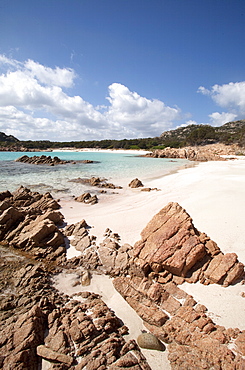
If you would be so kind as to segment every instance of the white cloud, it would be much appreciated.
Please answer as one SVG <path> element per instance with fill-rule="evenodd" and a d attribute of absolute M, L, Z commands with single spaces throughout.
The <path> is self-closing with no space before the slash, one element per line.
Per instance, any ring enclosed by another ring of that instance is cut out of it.
<path fill-rule="evenodd" d="M 235 83 L 231 82 L 228 84 L 219 85 L 217 84 L 213 85 L 211 89 L 209 90 L 201 86 L 199 87 L 198 91 L 205 95 L 209 95 L 217 105 L 223 108 L 227 108 L 227 112 L 215 112 L 209 115 L 211 119 L 211 123 L 215 126 L 217 126 L 233 120 L 235 119 L 244 118 L 245 114 L 245 81 L 240 82 Z"/>
<path fill-rule="evenodd" d="M 11 58 L 9 58 L 4 55 L 0 55 L 0 66 L 4 67 L 8 67 L 8 72 L 15 70 L 21 71 L 27 76 L 31 78 L 36 78 L 41 84 L 58 86 L 63 87 L 72 87 L 74 83 L 74 79 L 77 77 L 73 69 L 56 67 L 53 69 L 49 67 L 44 66 L 34 61 L 29 59 L 23 63 Z"/>
<path fill-rule="evenodd" d="M 0 68 L 5 71 L 0 75 L 0 130 L 8 134 L 14 134 L 21 140 L 36 139 L 47 139 L 59 141 L 80 140 L 111 138 L 117 139 L 126 138 L 154 136 L 160 135 L 163 131 L 172 127 L 174 121 L 180 119 L 181 113 L 179 108 L 166 106 L 162 101 L 156 99 L 152 100 L 142 97 L 135 92 L 131 92 L 126 86 L 116 83 L 110 84 L 108 100 L 110 105 L 106 107 L 102 105 L 95 107 L 80 96 L 69 96 L 62 88 L 72 87 L 76 76 L 74 70 L 56 67 L 52 69 L 30 60 L 23 63 L 0 54 Z"/>
<path fill-rule="evenodd" d="M 197 91 L 198 92 L 203 94 L 204 95 L 210 95 L 210 90 L 209 90 L 202 86 L 200 86 Z"/>
<path fill-rule="evenodd" d="M 161 101 L 156 99 L 150 100 L 141 96 L 137 92 L 132 92 L 124 85 L 118 83 L 114 83 L 109 86 L 109 97 L 107 98 L 111 104 L 106 115 L 110 123 L 111 122 L 116 123 L 124 127 L 125 131 L 134 132 L 136 136 L 157 135 L 163 131 L 171 127 L 173 121 L 180 119 L 180 109 L 167 106 Z"/>
<path fill-rule="evenodd" d="M 24 63 L 25 68 L 30 71 L 32 76 L 37 78 L 40 82 L 44 84 L 51 85 L 66 87 L 72 87 L 74 82 L 75 76 L 75 72 L 71 69 L 55 67 L 55 69 L 50 68 L 44 66 L 29 59 L 29 60 Z"/>
<path fill-rule="evenodd" d="M 220 126 L 228 122 L 230 122 L 236 119 L 237 117 L 237 115 L 232 113 L 226 112 L 218 113 L 220 112 L 215 112 L 209 115 L 209 116 L 211 119 L 211 125 L 214 126 Z"/>
<path fill-rule="evenodd" d="M 197 125 L 198 123 L 194 120 L 190 120 L 186 121 L 186 123 L 181 125 L 180 127 L 184 127 L 190 125 Z"/>

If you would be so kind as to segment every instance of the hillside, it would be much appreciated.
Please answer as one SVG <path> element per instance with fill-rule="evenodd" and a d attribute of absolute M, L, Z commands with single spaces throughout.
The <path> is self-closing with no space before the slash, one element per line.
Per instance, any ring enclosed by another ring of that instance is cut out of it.
<path fill-rule="evenodd" d="M 221 142 L 226 144 L 235 143 L 245 146 L 245 120 L 240 120 L 238 121 L 229 122 L 219 127 L 215 127 L 208 125 L 194 125 L 194 124 L 187 126 L 178 128 L 174 130 L 167 131 L 162 133 L 160 137 L 163 145 L 175 147 L 189 145 L 201 145 Z"/>
<path fill-rule="evenodd" d="M 9 142 L 15 143 L 19 142 L 19 140 L 13 136 L 11 135 L 6 135 L 5 133 L 1 132 L 0 133 L 0 142 L 2 142 L 11 143 Z"/>

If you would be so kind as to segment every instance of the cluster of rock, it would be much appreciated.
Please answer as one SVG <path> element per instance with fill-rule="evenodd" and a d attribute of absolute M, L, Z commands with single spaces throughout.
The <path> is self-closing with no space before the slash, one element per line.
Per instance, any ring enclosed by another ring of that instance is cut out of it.
<path fill-rule="evenodd" d="M 152 191 L 153 190 L 159 191 L 157 190 L 160 190 L 156 188 L 144 187 L 143 183 L 137 178 L 134 179 L 127 185 L 131 188 L 140 188 L 138 187 L 142 188 L 141 191 L 148 192 Z"/>
<path fill-rule="evenodd" d="M 72 300 L 64 307 L 60 307 L 52 311 L 47 318 L 49 331 L 48 335 L 44 340 L 44 344 L 37 345 L 37 355 L 51 362 L 61 363 L 63 365 L 62 369 L 68 369 L 81 370 L 85 368 L 93 370 L 101 369 L 102 370 L 110 369 L 135 368 L 146 370 L 151 370 L 135 341 L 133 340 L 126 342 L 123 336 L 129 331 L 116 316 L 98 296 L 87 292 L 80 293 L 82 302 L 78 301 L 79 295 L 76 300 Z M 59 369 L 55 365 L 50 368 Z"/>
<path fill-rule="evenodd" d="M 1 262 L 1 277 L 0 282 L 1 292 L 0 315 L 0 367 L 4 370 L 22 370 L 27 369 L 36 370 L 41 368 L 43 359 L 49 361 L 49 369 L 78 370 L 86 368 L 91 370 L 122 369 L 126 368 L 133 369 L 150 370 L 138 346 L 134 340 L 126 341 L 123 336 L 128 333 L 128 329 L 115 315 L 97 295 L 86 292 L 81 293 L 76 297 L 70 297 L 59 294 L 51 285 L 49 275 L 43 268 L 44 264 L 37 263 L 29 258 L 19 254 L 16 250 L 0 246 Z"/>
<path fill-rule="evenodd" d="M 130 266 L 130 262 L 133 256 L 133 247 L 128 244 L 120 245 L 120 239 L 119 235 L 114 233 L 108 228 L 105 232 L 103 242 L 96 246 L 96 237 L 89 234 L 89 227 L 84 219 L 83 221 L 70 225 L 65 228 L 64 233 L 70 240 L 70 244 L 76 248 L 77 250 L 81 252 L 81 256 L 70 259 L 67 263 L 67 268 L 86 266 L 86 269 L 97 273 L 109 275 L 113 277 L 116 276 L 126 276 L 131 268 Z"/>
<path fill-rule="evenodd" d="M 40 156 L 34 156 L 30 157 L 26 155 L 24 155 L 14 161 L 19 162 L 25 163 L 39 165 L 46 165 L 53 166 L 63 164 L 72 163 L 76 163 L 72 161 L 62 160 L 56 156 L 54 157 L 42 155 Z"/>
<path fill-rule="evenodd" d="M 244 267 L 242 263 L 238 262 L 236 253 L 231 253 L 223 254 L 215 242 L 210 239 L 206 234 L 198 231 L 194 226 L 191 218 L 187 212 L 177 203 L 171 202 L 157 214 L 153 218 L 141 233 L 141 240 L 136 243 L 134 247 L 134 266 L 143 271 L 146 276 L 150 274 L 162 283 L 165 283 L 173 279 L 178 283 L 182 283 L 185 280 L 189 282 L 195 282 L 199 281 L 204 284 L 215 283 L 221 284 L 227 286 L 238 280 L 244 273 Z"/>
<path fill-rule="evenodd" d="M 187 159 L 191 161 L 197 161 L 201 162 L 210 161 L 221 161 L 225 160 L 225 159 L 211 150 L 204 149 L 206 148 L 204 147 L 194 147 L 176 148 L 172 148 L 168 147 L 164 149 L 157 149 L 155 150 L 151 153 L 146 154 L 145 156 L 149 157 L 160 158 L 174 158 Z"/>
<path fill-rule="evenodd" d="M 79 196 L 74 198 L 75 200 L 76 201 L 81 202 L 86 204 L 90 204 L 92 205 L 98 203 L 98 199 L 97 195 L 92 195 L 88 192 L 87 192 L 83 193 L 83 194 Z"/>
<path fill-rule="evenodd" d="M 114 279 L 114 286 L 119 291 L 129 304 L 138 314 L 142 319 L 146 328 L 160 340 L 168 344 L 168 358 L 171 364 L 171 368 L 176 370 L 205 369 L 244 369 L 245 361 L 244 359 L 245 351 L 244 341 L 245 337 L 245 332 L 238 329 L 227 329 L 223 326 L 217 325 L 206 314 L 206 307 L 196 302 L 192 297 L 178 287 L 175 283 L 171 282 L 164 284 L 157 283 L 150 279 L 135 277 L 118 277 Z"/>
<path fill-rule="evenodd" d="M 50 277 L 52 273 L 63 272 L 83 272 L 80 283 L 88 286 L 93 272 L 110 275 L 117 290 L 142 319 L 152 336 L 146 340 L 145 335 L 139 336 L 138 343 L 143 348 L 165 349 L 162 341 L 168 345 L 168 356 L 172 369 L 185 370 L 204 368 L 243 370 L 245 365 L 245 332 L 238 329 L 229 329 L 214 323 L 208 315 L 206 307 L 196 302 L 192 297 L 177 286 L 185 281 L 192 282 L 199 281 L 204 284 L 216 283 L 227 286 L 244 277 L 244 265 L 237 260 L 235 253 L 223 254 L 214 241 L 194 227 L 192 220 L 185 210 L 176 203 L 170 203 L 154 216 L 142 232 L 141 239 L 133 247 L 127 244 L 120 245 L 120 236 L 107 228 L 102 244 L 96 245 L 96 237 L 90 234 L 90 228 L 84 220 L 74 224 L 65 226 L 57 203 L 49 193 L 42 195 L 22 187 L 11 194 L 7 191 L 0 193 L 0 251 L 1 257 L 0 300 L 0 367 L 6 370 L 39 369 L 43 360 L 49 361 L 49 369 L 57 369 L 117 370 L 124 369 L 151 370 L 135 341 L 126 341 L 124 335 L 128 333 L 128 329 L 105 304 L 98 295 L 87 292 L 78 293 L 74 296 L 66 296 L 59 293 L 51 284 Z M 65 246 L 69 244 L 81 252 L 80 256 L 67 260 Z"/>
<path fill-rule="evenodd" d="M 122 187 L 121 186 L 117 186 L 112 183 L 108 183 L 105 179 L 102 179 L 98 177 L 93 177 L 89 178 L 80 178 L 69 180 L 71 182 L 81 183 L 86 185 L 93 186 L 101 188 L 116 189 L 122 189 Z"/>
<path fill-rule="evenodd" d="M 0 193 L 0 241 L 8 245 L 22 250 L 29 253 L 35 259 L 45 259 L 56 263 L 60 263 L 64 261 L 66 257 L 65 239 L 59 228 L 63 222 L 63 216 L 58 210 L 60 207 L 56 200 L 54 200 L 50 193 L 42 195 L 37 192 L 31 192 L 28 188 L 21 187 L 11 194 L 9 191 Z"/>

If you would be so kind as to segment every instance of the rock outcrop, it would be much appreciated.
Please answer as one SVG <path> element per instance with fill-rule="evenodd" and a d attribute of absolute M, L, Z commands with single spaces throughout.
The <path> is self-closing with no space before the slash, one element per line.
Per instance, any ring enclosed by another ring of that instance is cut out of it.
<path fill-rule="evenodd" d="M 77 197 L 75 197 L 75 201 L 80 202 L 87 204 L 91 204 L 92 205 L 98 203 L 98 197 L 96 195 L 92 195 L 88 192 L 85 193 Z"/>
<path fill-rule="evenodd" d="M 107 228 L 102 242 L 96 246 L 96 237 L 90 234 L 91 229 L 85 220 L 65 227 L 62 214 L 58 211 L 59 205 L 49 193 L 43 195 L 21 187 L 17 191 L 0 193 L 0 337 L 0 367 L 4 370 L 37 370 L 41 368 L 43 360 L 49 361 L 49 370 L 68 369 L 108 370 L 124 369 L 151 370 L 135 340 L 126 341 L 124 335 L 128 333 L 128 329 L 122 322 L 107 306 L 97 294 L 84 291 L 70 296 L 61 294 L 53 287 L 51 275 L 61 272 L 78 274 L 78 279 L 74 284 L 89 285 L 93 272 L 109 275 L 114 278 L 113 283 L 116 289 L 141 318 L 149 333 L 142 333 L 138 338 L 139 347 L 159 350 L 165 350 L 164 343 L 168 345 L 168 356 L 172 369 L 180 370 L 211 369 L 243 370 L 245 366 L 245 331 L 218 326 L 208 315 L 207 308 L 198 303 L 178 286 L 184 281 L 191 282 L 199 281 L 204 284 L 216 283 L 225 286 L 233 284 L 244 275 L 244 265 L 238 261 L 235 253 L 223 254 L 215 242 L 204 233 L 197 230 L 187 212 L 178 203 L 170 203 L 154 216 L 142 232 L 141 239 L 133 247 L 127 244 L 121 245 L 119 235 Z M 82 254 L 67 261 L 65 245 L 71 244 Z"/>
<path fill-rule="evenodd" d="M 134 248 L 134 265 L 138 267 L 146 276 L 152 273 L 159 282 L 166 282 L 173 279 L 179 283 L 184 281 L 195 282 L 199 280 L 202 284 L 217 283 L 226 286 L 232 284 L 244 274 L 244 268 L 243 264 L 238 262 L 236 254 L 232 253 L 223 254 L 215 242 L 210 239 L 206 234 L 198 231 L 194 226 L 191 218 L 185 210 L 181 206 L 176 203 L 170 203 L 156 215 L 152 219 L 141 233 L 141 240 L 137 242 Z"/>
<path fill-rule="evenodd" d="M 51 166 L 64 164 L 71 163 L 76 163 L 73 161 L 62 160 L 56 156 L 54 157 L 42 155 L 40 156 L 33 155 L 35 156 L 30 157 L 26 155 L 24 155 L 17 159 L 16 158 L 16 162 L 20 162 L 25 163 L 39 165 L 47 165 Z"/>
<path fill-rule="evenodd" d="M 133 179 L 128 185 L 129 187 L 134 188 L 142 187 L 144 186 L 142 182 L 137 178 Z"/>
<path fill-rule="evenodd" d="M 116 189 L 122 189 L 122 187 L 107 182 L 106 179 L 102 179 L 98 177 L 92 177 L 90 178 L 78 178 L 70 180 L 68 181 L 72 182 L 81 183 L 87 185 L 101 188 Z"/>
<path fill-rule="evenodd" d="M 12 193 L 6 192 L 0 194 L 2 200 L 0 203 L 0 240 L 12 247 L 20 249 L 31 256 L 36 259 L 44 258 L 48 261 L 54 261 L 57 263 L 61 263 L 65 261 L 66 257 L 65 239 L 59 228 L 63 222 L 63 215 L 57 209 L 59 206 L 49 193 L 43 195 L 33 192 L 21 186 L 17 191 Z"/>
<path fill-rule="evenodd" d="M 38 263 L 20 254 L 14 249 L 0 246 L 1 262 L 0 261 L 1 273 L 0 285 L 1 291 L 0 316 L 0 365 L 2 370 L 37 370 L 41 368 L 43 359 L 49 362 L 49 369 L 78 370 L 85 368 L 92 370 L 120 369 L 126 367 L 132 369 L 151 370 L 138 346 L 134 340 L 126 341 L 123 336 L 128 333 L 128 329 L 122 322 L 107 306 L 98 295 L 87 292 L 80 293 L 75 297 L 61 295 L 51 284 L 48 272 L 44 271 L 45 264 Z"/>
<path fill-rule="evenodd" d="M 96 237 L 89 234 L 89 227 L 84 219 L 83 221 L 70 225 L 64 229 L 64 233 L 70 240 L 70 244 L 76 248 L 77 250 L 81 252 L 81 256 L 70 259 L 67 263 L 67 267 L 73 267 L 86 266 L 86 268 L 97 273 L 110 275 L 111 276 L 127 275 L 131 267 L 130 261 L 131 261 L 133 253 L 133 248 L 128 244 L 120 245 L 120 239 L 119 235 L 114 233 L 109 229 L 106 230 L 104 235 L 105 237 L 103 241 L 97 247 L 96 242 Z"/>
<path fill-rule="evenodd" d="M 219 155 L 225 153 L 220 153 L 218 154 L 216 150 L 212 150 L 211 146 L 204 147 L 206 146 L 202 146 L 200 147 L 194 147 L 176 148 L 172 148 L 168 147 L 164 149 L 157 149 L 152 152 L 145 155 L 146 157 L 161 158 L 174 158 L 187 159 L 191 161 L 197 161 L 201 162 L 210 161 L 222 161 L 226 160 L 224 158 Z"/>
<path fill-rule="evenodd" d="M 244 353 L 244 338 L 245 332 L 238 329 L 227 329 L 214 323 L 206 313 L 207 309 L 204 305 L 198 304 L 192 297 L 182 290 L 173 282 L 163 284 L 157 283 L 150 279 L 135 277 L 116 277 L 113 282 L 115 287 L 142 319 L 146 328 L 160 340 L 168 344 L 169 359 L 172 369 L 180 370 L 203 369 L 221 369 L 241 370 L 245 367 Z"/>

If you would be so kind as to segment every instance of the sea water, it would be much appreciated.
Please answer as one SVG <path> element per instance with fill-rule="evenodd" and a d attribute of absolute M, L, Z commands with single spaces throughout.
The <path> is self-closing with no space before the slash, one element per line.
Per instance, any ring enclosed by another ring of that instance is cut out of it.
<path fill-rule="evenodd" d="M 88 186 L 71 180 L 80 178 L 90 178 L 93 176 L 102 178 L 109 182 L 119 186 L 125 186 L 133 179 L 137 177 L 143 182 L 163 176 L 188 164 L 188 160 L 178 159 L 170 160 L 172 159 L 143 157 L 137 154 L 117 152 L 85 151 L 80 152 L 63 151 L 55 152 L 0 152 L 0 192 L 5 190 L 14 191 L 21 185 L 27 187 L 33 191 L 37 191 L 42 193 L 49 192 L 56 198 L 67 198 L 80 195 L 85 191 L 89 191 Z M 61 159 L 66 160 L 77 161 L 79 162 L 53 166 L 28 164 L 14 161 L 24 154 L 31 156 L 49 155 L 52 157 L 57 156 Z M 83 163 L 78 161 L 90 160 L 94 163 Z"/>

